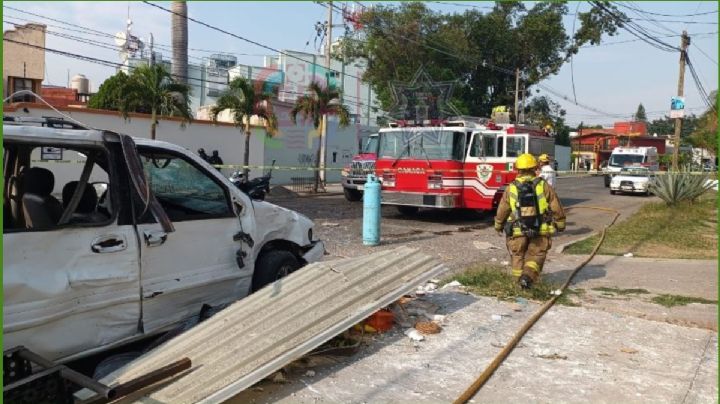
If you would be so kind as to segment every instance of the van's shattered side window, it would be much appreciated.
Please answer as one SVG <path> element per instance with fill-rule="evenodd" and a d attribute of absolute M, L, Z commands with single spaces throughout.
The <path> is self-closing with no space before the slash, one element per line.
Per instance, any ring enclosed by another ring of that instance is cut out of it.
<path fill-rule="evenodd" d="M 60 227 L 97 226 L 109 224 L 115 210 L 111 203 L 107 155 L 99 150 L 75 148 L 69 148 L 51 144 L 41 146 L 26 144 L 5 142 L 4 165 L 5 169 L 4 214 L 3 230 L 15 231 L 30 230 L 50 231 Z M 89 175 L 86 182 L 80 184 L 81 175 L 88 164 Z M 95 157 L 88 163 L 87 157 L 91 153 Z M 75 195 L 76 201 L 74 205 L 70 203 Z M 60 224 L 62 216 L 65 215 L 64 223 Z"/>
<path fill-rule="evenodd" d="M 145 153 L 141 152 L 141 159 L 151 190 L 167 213 L 171 221 L 195 220 L 232 215 L 232 213 L 227 196 L 222 187 L 202 171 L 183 159 L 173 155 Z"/>

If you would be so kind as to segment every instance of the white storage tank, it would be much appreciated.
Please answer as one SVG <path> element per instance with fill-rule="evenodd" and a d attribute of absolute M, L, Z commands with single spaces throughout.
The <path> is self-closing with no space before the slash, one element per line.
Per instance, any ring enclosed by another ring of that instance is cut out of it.
<path fill-rule="evenodd" d="M 90 94 L 89 87 L 89 79 L 82 74 L 78 74 L 72 77 L 71 84 L 71 88 L 77 90 L 77 94 Z"/>

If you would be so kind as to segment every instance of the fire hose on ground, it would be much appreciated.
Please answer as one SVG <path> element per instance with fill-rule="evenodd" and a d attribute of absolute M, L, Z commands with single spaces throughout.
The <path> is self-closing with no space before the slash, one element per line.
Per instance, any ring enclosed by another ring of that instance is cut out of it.
<path fill-rule="evenodd" d="M 587 258 L 575 268 L 560 289 L 561 293 L 555 295 L 549 300 L 533 315 L 528 319 L 514 336 L 496 356 L 480 375 L 454 402 L 454 404 L 462 404 L 467 403 L 490 378 L 512 351 L 527 332 L 555 303 L 569 285 L 576 274 L 586 265 L 592 260 L 603 243 L 608 229 L 613 225 L 620 215 L 619 211 L 609 208 L 590 206 L 576 206 L 567 208 L 567 210 L 576 209 L 590 209 L 603 211 L 613 213 L 614 216 L 610 223 L 604 227 L 600 233 L 598 242 Z"/>

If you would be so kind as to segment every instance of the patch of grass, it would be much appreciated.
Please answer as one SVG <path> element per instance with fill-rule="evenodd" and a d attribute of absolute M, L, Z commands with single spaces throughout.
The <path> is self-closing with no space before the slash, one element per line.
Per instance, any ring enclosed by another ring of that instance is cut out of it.
<path fill-rule="evenodd" d="M 716 259 L 718 251 L 717 237 L 711 237 L 717 233 L 717 226 L 708 227 L 708 221 L 717 217 L 716 195 L 711 192 L 694 203 L 682 203 L 674 207 L 667 206 L 664 202 L 646 204 L 625 221 L 618 223 L 609 229 L 603 244 L 597 253 L 608 255 L 621 255 L 630 252 L 639 257 L 672 258 Z M 598 236 L 594 236 L 573 244 L 564 251 L 570 254 L 589 254 L 598 242 Z"/>
<path fill-rule="evenodd" d="M 667 307 L 681 306 L 693 303 L 708 304 L 717 304 L 717 300 L 711 300 L 697 297 L 693 297 L 678 295 L 666 294 L 662 294 L 652 298 L 651 301 L 654 303 Z"/>
<path fill-rule="evenodd" d="M 596 287 L 591 290 L 602 292 L 609 294 L 619 295 L 642 294 L 649 294 L 650 292 L 645 289 L 632 288 L 628 289 L 622 289 L 615 287 Z"/>
<path fill-rule="evenodd" d="M 468 268 L 463 273 L 454 276 L 446 281 L 456 280 L 466 287 L 471 292 L 478 295 L 495 297 L 502 300 L 513 300 L 518 297 L 525 298 L 529 300 L 542 301 L 547 301 L 553 297 L 552 292 L 562 286 L 558 284 L 552 284 L 541 280 L 533 285 L 532 289 L 526 290 L 522 289 L 517 283 L 513 276 L 506 271 L 504 267 L 493 265 L 481 265 Z M 572 306 L 576 306 L 580 305 L 570 300 L 569 295 L 579 295 L 585 292 L 581 289 L 575 290 L 567 289 L 558 299 L 556 303 Z"/>

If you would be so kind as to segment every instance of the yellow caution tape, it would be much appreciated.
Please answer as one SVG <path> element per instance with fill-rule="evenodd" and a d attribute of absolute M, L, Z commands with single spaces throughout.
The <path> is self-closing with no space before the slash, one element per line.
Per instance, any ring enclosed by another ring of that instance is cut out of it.
<path fill-rule="evenodd" d="M 245 168 L 252 169 L 287 171 L 317 171 L 318 167 L 298 166 L 277 166 L 251 165 L 247 166 L 240 164 L 224 164 L 220 165 L 212 165 L 213 167 L 221 169 L 234 169 L 241 170 Z M 586 176 L 604 176 L 606 173 L 592 171 L 555 171 L 557 177 Z M 432 172 L 436 171 L 444 173 L 465 173 L 473 176 L 477 173 L 476 169 L 444 169 L 420 168 L 423 170 Z M 84 164 L 87 160 L 32 160 L 32 163 L 67 164 Z M 716 176 L 717 172 L 682 172 L 686 174 Z M 348 167 L 329 167 L 325 166 L 324 170 L 329 171 L 339 171 L 348 170 Z M 515 171 L 499 170 L 493 170 L 492 174 L 505 174 L 512 173 Z M 652 175 L 663 175 L 669 173 L 668 171 L 654 171 Z M 398 168 L 392 169 L 384 169 L 383 171 L 397 172 Z M 607 173 L 608 175 L 617 175 L 617 173 Z"/>

